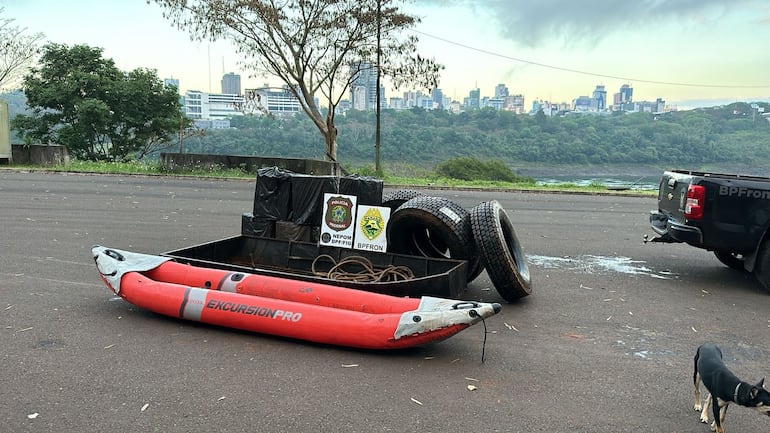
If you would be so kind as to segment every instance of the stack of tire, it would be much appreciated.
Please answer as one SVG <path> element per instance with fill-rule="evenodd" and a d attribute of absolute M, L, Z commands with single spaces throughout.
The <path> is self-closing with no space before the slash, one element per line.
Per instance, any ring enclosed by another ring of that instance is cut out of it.
<path fill-rule="evenodd" d="M 497 200 L 483 202 L 469 210 L 446 198 L 429 196 L 413 190 L 398 190 L 383 195 L 382 205 L 392 209 L 387 231 L 388 251 L 395 253 L 437 258 L 449 258 L 467 261 L 467 281 L 471 282 L 485 270 L 497 291 L 506 301 L 513 302 L 531 293 L 531 280 L 528 265 L 509 217 Z"/>

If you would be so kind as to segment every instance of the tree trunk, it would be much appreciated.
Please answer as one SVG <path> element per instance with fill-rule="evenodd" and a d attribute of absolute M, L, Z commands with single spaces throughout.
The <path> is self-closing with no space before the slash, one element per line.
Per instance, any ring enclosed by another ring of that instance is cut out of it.
<path fill-rule="evenodd" d="M 334 123 L 334 119 L 333 115 L 327 115 L 326 118 L 324 135 L 325 143 L 325 159 L 333 163 L 332 175 L 336 176 L 340 176 L 340 167 L 337 161 L 337 129 Z"/>
<path fill-rule="evenodd" d="M 337 129 L 333 121 L 333 117 L 327 115 L 326 122 L 326 130 L 324 135 L 325 141 L 326 151 L 325 155 L 326 159 L 333 162 L 337 162 Z"/>

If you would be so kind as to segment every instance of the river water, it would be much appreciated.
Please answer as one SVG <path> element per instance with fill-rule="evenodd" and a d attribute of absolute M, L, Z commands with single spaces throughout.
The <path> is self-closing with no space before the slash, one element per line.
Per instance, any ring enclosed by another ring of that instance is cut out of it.
<path fill-rule="evenodd" d="M 586 176 L 554 176 L 534 177 L 538 185 L 544 185 L 572 184 L 580 186 L 598 185 L 602 185 L 610 189 L 656 190 L 658 189 L 658 183 L 661 175 L 653 176 L 626 176 L 618 175 L 616 176 L 598 177 Z"/>

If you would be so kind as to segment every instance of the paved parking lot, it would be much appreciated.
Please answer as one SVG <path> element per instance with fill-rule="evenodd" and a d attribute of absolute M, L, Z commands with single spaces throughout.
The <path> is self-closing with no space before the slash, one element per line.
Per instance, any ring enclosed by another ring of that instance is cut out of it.
<path fill-rule="evenodd" d="M 114 297 L 101 282 L 89 253 L 92 244 L 156 254 L 240 233 L 240 213 L 252 210 L 254 182 L 169 178 L 0 172 L 0 329 L 2 385 L 0 389 L 0 430 L 12 432 L 117 432 L 122 431 L 193 432 L 333 431 L 346 432 L 708 432 L 692 408 L 692 358 L 696 347 L 706 339 L 720 344 L 733 371 L 748 382 L 770 375 L 770 298 L 751 277 L 724 267 L 709 253 L 681 245 L 641 244 L 648 230 L 647 213 L 656 205 L 653 198 L 496 192 L 429 191 L 468 206 L 496 198 L 508 212 L 530 263 L 534 283 L 533 294 L 487 320 L 486 361 L 481 361 L 484 328 L 479 324 L 441 343 L 397 352 L 360 351 L 312 344 L 184 322 L 145 312 Z M 747 409 L 731 406 L 726 423 L 727 432 L 767 431 L 770 420 Z M 463 298 L 501 302 L 484 273 L 465 292 Z"/>

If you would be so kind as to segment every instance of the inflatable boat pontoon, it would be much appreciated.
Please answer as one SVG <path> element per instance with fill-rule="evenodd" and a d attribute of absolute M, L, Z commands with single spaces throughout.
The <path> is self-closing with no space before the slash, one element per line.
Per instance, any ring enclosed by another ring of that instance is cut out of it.
<path fill-rule="evenodd" d="M 500 304 L 465 301 L 424 296 L 420 298 L 398 297 L 324 284 L 195 266 L 174 262 L 170 257 L 142 254 L 94 245 L 92 252 L 98 270 L 107 287 L 129 303 L 156 313 L 220 326 L 332 345 L 370 349 L 391 349 L 404 348 L 443 340 L 484 319 L 492 316 L 501 310 Z"/>

